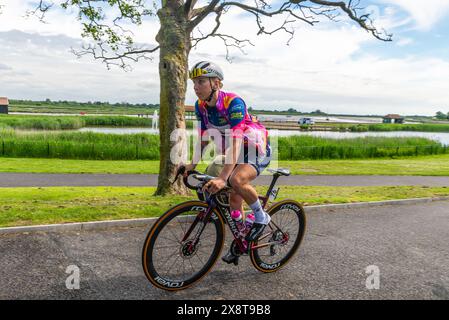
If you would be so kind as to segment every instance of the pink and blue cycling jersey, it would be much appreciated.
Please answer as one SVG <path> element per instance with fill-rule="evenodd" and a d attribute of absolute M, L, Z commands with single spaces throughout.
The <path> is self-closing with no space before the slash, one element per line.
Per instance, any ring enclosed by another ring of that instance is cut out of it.
<path fill-rule="evenodd" d="M 232 137 L 238 137 L 243 139 L 245 145 L 251 145 L 256 146 L 259 156 L 264 155 L 269 145 L 268 136 L 268 132 L 264 126 L 260 124 L 258 120 L 248 113 L 246 105 L 242 98 L 233 93 L 219 91 L 218 99 L 215 107 L 207 106 L 206 101 L 198 100 L 195 104 L 195 112 L 201 127 L 201 136 L 207 129 L 216 129 L 221 133 L 223 141 L 227 130 L 232 134 Z M 224 151 L 224 143 L 223 146 L 222 151 Z"/>

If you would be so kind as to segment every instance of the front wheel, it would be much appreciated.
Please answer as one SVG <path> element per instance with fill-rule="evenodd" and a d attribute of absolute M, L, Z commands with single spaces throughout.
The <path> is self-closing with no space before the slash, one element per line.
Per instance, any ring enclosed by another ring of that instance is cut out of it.
<path fill-rule="evenodd" d="M 295 253 L 300 245 L 305 233 L 306 223 L 306 219 L 303 207 L 297 202 L 293 200 L 284 200 L 275 204 L 267 211 L 272 219 L 270 223 L 265 229 L 264 233 L 259 238 L 257 242 L 252 243 L 253 249 L 250 250 L 250 256 L 252 264 L 260 271 L 266 273 L 277 271 L 285 265 Z"/>
<path fill-rule="evenodd" d="M 216 211 L 212 212 L 211 218 L 205 223 L 195 218 L 200 215 L 205 213 L 210 209 L 206 203 L 199 201 L 188 201 L 172 208 L 160 217 L 151 228 L 147 236 L 143 247 L 142 260 L 144 272 L 150 282 L 158 288 L 171 291 L 181 290 L 189 287 L 205 276 L 215 263 L 222 249 L 224 241 L 224 223 L 222 217 Z M 190 230 L 189 236 L 184 241 L 185 235 Z"/>

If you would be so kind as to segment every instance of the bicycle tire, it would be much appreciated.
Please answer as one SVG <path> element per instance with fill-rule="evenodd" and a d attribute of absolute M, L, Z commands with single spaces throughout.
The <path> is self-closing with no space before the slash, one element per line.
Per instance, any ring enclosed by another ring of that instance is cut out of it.
<path fill-rule="evenodd" d="M 159 218 L 153 225 L 148 233 L 143 246 L 142 255 L 142 263 L 145 274 L 148 280 L 156 287 L 164 290 L 173 291 L 185 289 L 191 286 L 203 278 L 210 270 L 218 259 L 224 243 L 224 220 L 215 209 L 200 238 L 200 242 L 193 252 L 185 252 L 189 242 L 196 233 L 195 230 L 199 229 L 202 224 L 198 223 L 187 240 L 183 242 L 180 241 L 190 226 L 199 211 L 205 211 L 208 207 L 207 203 L 200 201 L 187 201 L 176 206 L 170 209 Z M 170 272 L 176 273 L 182 272 L 176 268 L 175 263 L 180 257 L 182 262 L 188 260 L 193 270 L 192 261 L 196 255 L 200 262 L 199 270 L 183 277 L 176 278 L 174 275 L 169 275 Z M 209 254 L 205 263 L 200 259 L 198 255 L 201 251 L 205 234 L 206 228 L 216 236 L 210 243 L 214 242 Z M 176 238 L 166 246 L 161 246 L 160 248 L 170 247 L 170 252 L 174 252 L 173 256 L 179 255 L 171 264 L 167 264 L 171 258 L 166 256 L 164 252 L 157 252 L 159 243 L 163 244 L 169 240 L 165 234 L 168 232 Z M 161 259 L 167 259 L 162 267 L 159 264 Z M 179 223 L 181 231 L 175 230 Z M 165 264 L 168 268 L 163 268 Z"/>
<path fill-rule="evenodd" d="M 271 238 L 266 242 L 277 241 L 278 244 L 250 250 L 250 258 L 252 263 L 257 270 L 266 273 L 274 272 L 286 265 L 296 252 L 300 245 L 304 236 L 306 227 L 306 218 L 303 207 L 296 201 L 287 199 L 274 204 L 266 212 L 271 215 L 272 221 L 265 229 L 264 234 L 260 239 L 269 237 L 271 232 Z M 291 215 L 297 223 L 297 227 L 293 226 L 291 228 L 285 224 L 289 220 L 285 215 L 279 216 L 284 211 L 291 211 Z M 256 246 L 264 244 L 262 240 L 254 241 L 251 246 Z M 289 249 L 285 250 L 287 244 L 291 244 Z M 280 228 L 283 232 L 276 228 L 273 222 Z M 293 231 L 297 232 L 293 239 Z M 272 260 L 267 257 L 274 257 L 278 256 Z M 280 254 L 281 251 L 287 251 L 284 253 Z M 278 254 L 275 250 L 279 250 Z"/>

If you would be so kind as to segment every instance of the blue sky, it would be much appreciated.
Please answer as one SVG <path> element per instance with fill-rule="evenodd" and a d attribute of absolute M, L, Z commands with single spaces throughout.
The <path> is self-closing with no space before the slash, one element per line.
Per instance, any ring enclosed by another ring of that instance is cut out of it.
<path fill-rule="evenodd" d="M 239 93 L 252 108 L 284 110 L 292 108 L 303 111 L 320 109 L 330 113 L 375 114 L 393 113 L 433 115 L 437 111 L 449 112 L 449 0 L 361 0 L 362 5 L 376 16 L 376 24 L 394 34 L 394 41 L 386 43 L 376 40 L 364 31 L 342 18 L 340 23 L 324 21 L 312 28 L 302 23 L 295 24 L 295 37 L 287 47 L 288 35 L 281 33 L 271 36 L 256 36 L 257 31 L 254 17 L 242 14 L 237 10 L 231 10 L 223 17 L 222 32 L 251 40 L 256 46 L 246 48 L 247 55 L 232 51 L 233 62 L 229 63 L 225 58 L 225 50 L 221 40 L 214 39 L 201 43 L 191 54 L 189 60 L 191 64 L 199 60 L 212 59 L 221 65 L 225 73 L 224 89 Z M 53 10 L 48 16 L 48 24 L 42 24 L 34 18 L 23 19 L 26 9 L 32 9 L 32 0 L 0 0 L 4 6 L 0 21 L 0 95 L 18 99 L 39 99 L 118 102 L 123 101 L 135 103 L 157 103 L 159 99 L 158 54 L 153 55 L 153 61 L 145 61 L 133 66 L 132 73 L 115 68 L 108 70 L 100 62 L 88 57 L 77 59 L 70 51 L 70 47 L 81 48 L 81 28 L 74 11 Z M 146 20 L 141 28 L 133 29 L 137 41 L 150 47 L 155 44 L 154 38 L 159 26 L 156 17 Z M 190 82 L 185 103 L 192 104 L 196 100 Z M 213 27 L 214 21 L 212 16 L 200 26 L 203 32 Z M 264 21 L 267 27 L 278 27 L 280 20 L 273 19 Z"/>
<path fill-rule="evenodd" d="M 387 4 L 382 4 L 382 1 L 366 1 L 368 6 L 377 4 L 381 14 L 384 15 L 390 6 L 398 10 L 394 17 L 395 21 L 409 21 L 403 25 L 395 28 L 391 31 L 394 35 L 393 40 L 396 43 L 402 39 L 409 39 L 413 41 L 404 48 L 403 46 L 393 45 L 390 43 L 381 44 L 377 43 L 371 43 L 362 49 L 369 50 L 385 57 L 403 57 L 411 55 L 438 57 L 445 60 L 449 59 L 449 23 L 448 14 L 443 15 L 438 19 L 433 18 L 432 15 L 428 19 L 435 19 L 429 28 L 419 25 L 410 13 L 399 6 L 394 5 L 395 1 L 391 1 Z M 422 4 L 426 6 L 431 4 Z"/>

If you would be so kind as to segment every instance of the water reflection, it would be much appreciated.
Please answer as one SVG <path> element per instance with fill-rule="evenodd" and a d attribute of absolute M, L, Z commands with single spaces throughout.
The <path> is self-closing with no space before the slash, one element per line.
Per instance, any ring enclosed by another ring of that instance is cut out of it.
<path fill-rule="evenodd" d="M 422 137 L 438 141 L 445 145 L 449 145 L 449 133 L 427 132 L 396 131 L 392 132 L 342 132 L 320 131 L 314 131 L 304 132 L 292 130 L 271 130 L 268 130 L 270 136 L 275 136 L 284 137 L 296 135 L 307 135 L 326 138 L 342 139 L 347 138 L 353 138 L 370 136 L 379 137 Z M 86 127 L 78 130 L 86 133 L 87 132 L 109 133 L 116 134 L 133 134 L 138 133 L 159 134 L 159 130 L 152 128 L 116 128 L 94 127 Z M 187 131 L 190 135 L 191 130 Z"/>
<path fill-rule="evenodd" d="M 76 131 L 85 132 L 105 133 L 110 134 L 135 134 L 140 133 L 155 134 L 159 135 L 159 131 L 158 129 L 148 128 L 126 128 L 106 127 L 108 128 L 102 127 L 85 127 L 78 130 Z"/>

